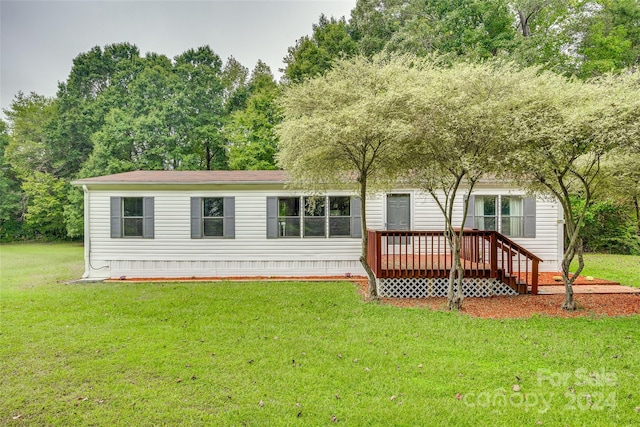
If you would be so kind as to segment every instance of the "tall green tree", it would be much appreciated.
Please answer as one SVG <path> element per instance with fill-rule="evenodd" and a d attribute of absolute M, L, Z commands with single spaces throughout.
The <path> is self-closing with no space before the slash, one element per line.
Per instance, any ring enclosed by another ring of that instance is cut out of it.
<path fill-rule="evenodd" d="M 60 171 L 56 166 L 56 157 L 51 149 L 52 129 L 52 123 L 56 116 L 57 105 L 55 100 L 33 93 L 26 95 L 19 92 L 11 103 L 10 108 L 5 111 L 9 124 L 10 136 L 5 151 L 5 157 L 19 178 L 24 179 L 37 171 L 56 174 Z"/>
<path fill-rule="evenodd" d="M 0 241 L 9 241 L 20 237 L 22 228 L 22 216 L 24 212 L 22 201 L 23 197 L 18 180 L 5 156 L 5 151 L 10 139 L 8 132 L 8 127 L 4 121 L 0 119 L 0 193 L 2 196 L 0 198 Z"/>
<path fill-rule="evenodd" d="M 582 60 L 580 66 L 580 75 L 584 77 L 595 76 L 612 71 L 619 71 L 631 67 L 637 67 L 640 62 L 640 3 L 636 0 L 600 0 L 594 5 L 595 11 L 586 17 L 586 30 L 577 50 L 578 54 Z"/>
<path fill-rule="evenodd" d="M 86 52 L 79 54 L 73 61 L 72 69 L 66 81 L 59 84 L 57 95 L 58 111 L 56 121 L 56 135 L 51 148 L 57 163 L 58 175 L 71 178 L 79 171 L 93 150 L 92 135 L 102 127 L 107 113 L 114 105 L 123 108 L 127 105 L 129 95 L 128 86 L 144 68 L 137 46 L 127 43 L 106 45 L 103 49 L 97 46 Z"/>
<path fill-rule="evenodd" d="M 305 36 L 299 39 L 295 46 L 288 48 L 288 54 L 284 59 L 286 66 L 284 70 L 284 76 L 287 82 L 297 83 L 322 74 L 331 68 L 333 62 L 338 59 L 353 57 L 358 51 L 357 43 L 351 36 L 349 26 L 344 17 L 339 19 L 331 18 L 321 15 L 318 23 L 313 25 L 313 31 L 311 36 Z"/>
<path fill-rule="evenodd" d="M 178 101 L 178 109 L 172 113 L 167 124 L 180 134 L 178 145 L 192 151 L 194 157 L 176 168 L 187 169 L 227 169 L 227 159 L 223 136 L 221 132 L 224 115 L 224 90 L 222 62 L 218 55 L 208 46 L 204 46 L 197 49 L 190 49 L 175 58 L 174 70 L 178 78 L 174 96 Z M 183 151 L 182 156 L 187 154 Z"/>
<path fill-rule="evenodd" d="M 350 25 L 361 53 L 369 56 L 383 51 L 401 53 L 411 53 L 421 56 L 433 54 L 448 55 L 453 57 L 488 58 L 513 48 L 515 32 L 513 23 L 514 19 L 506 0 L 491 0 L 487 1 L 469 0 L 435 0 L 429 1 L 407 0 L 362 0 L 357 3 L 351 15 Z"/>
<path fill-rule="evenodd" d="M 387 43 L 403 24 L 405 17 L 404 9 L 410 6 L 412 0 L 358 0 L 355 7 L 351 12 L 351 18 L 349 23 L 353 37 L 358 42 L 358 50 L 360 54 L 367 57 L 371 57 L 383 51 Z"/>
<path fill-rule="evenodd" d="M 37 238 L 49 238 L 60 239 L 66 237 L 66 229 L 64 219 L 64 205 L 66 201 L 67 191 L 68 184 L 63 180 L 45 172 L 36 172 L 22 180 L 22 189 L 27 200 L 27 208 L 24 217 L 24 225 L 31 235 Z"/>
<path fill-rule="evenodd" d="M 369 60 L 359 57 L 348 60 L 339 60 L 330 71 L 319 77 L 286 88 L 281 99 L 283 122 L 277 129 L 280 140 L 280 151 L 278 155 L 278 165 L 287 171 L 294 183 L 303 184 L 305 189 L 351 188 L 360 196 L 362 205 L 362 248 L 360 260 L 369 278 L 369 296 L 376 298 L 375 277 L 366 259 L 367 243 L 366 202 L 369 192 L 390 186 L 400 172 L 399 163 L 402 159 L 397 145 L 411 134 L 411 126 L 406 117 L 408 110 L 406 88 L 410 87 L 411 67 L 402 61 Z"/>
<path fill-rule="evenodd" d="M 147 55 L 143 62 L 143 69 L 126 84 L 126 98 L 122 98 L 108 90 L 100 99 L 105 105 L 112 100 L 102 124 L 91 136 L 94 148 L 82 171 L 84 176 L 100 173 L 114 173 L 143 168 L 148 169 L 227 169 L 227 160 L 222 131 L 224 116 L 224 90 L 221 59 L 207 46 L 196 49 L 191 49 L 176 57 L 173 63 L 162 55 Z"/>
<path fill-rule="evenodd" d="M 275 169 L 275 156 L 277 149 L 277 138 L 274 127 L 279 123 L 280 118 L 276 104 L 276 100 L 280 92 L 269 67 L 260 60 L 254 69 L 248 85 L 249 96 L 245 108 L 234 112 L 228 122 L 225 130 L 227 135 L 229 147 L 229 165 L 231 169 L 248 170 Z"/>
<path fill-rule="evenodd" d="M 519 46 L 514 52 L 514 59 L 526 65 L 541 65 L 548 69 L 569 75 L 575 74 L 583 78 L 594 77 L 610 71 L 619 71 L 635 65 L 640 57 L 640 36 L 637 23 L 640 18 L 640 4 L 635 0 L 598 0 L 594 1 L 572 0 L 513 0 L 510 5 L 516 12 L 516 25 L 522 37 Z"/>
<path fill-rule="evenodd" d="M 4 216 L 7 221 L 6 225 L 11 229 L 16 237 L 24 232 L 24 236 L 63 238 L 64 224 L 61 216 L 56 215 L 66 198 L 66 188 L 63 181 L 58 182 L 56 175 L 60 173 L 52 143 L 55 133 L 52 126 L 57 114 L 57 101 L 34 93 L 26 95 L 19 92 L 5 113 L 9 121 L 9 134 L 7 143 L 3 150 L 3 161 L 7 161 L 2 174 L 7 193 L 3 195 Z"/>
<path fill-rule="evenodd" d="M 171 125 L 173 116 L 181 114 L 174 96 L 178 78 L 173 72 L 171 63 L 145 68 L 128 86 L 129 95 L 127 105 L 122 108 L 115 107 L 109 110 L 104 119 L 104 123 L 92 136 L 93 150 L 80 175 L 92 175 L 123 172 L 138 169 L 160 170 L 165 169 L 179 169 L 184 160 L 181 156 L 180 135 Z M 192 160 L 191 153 L 186 153 L 188 160 Z"/>
<path fill-rule="evenodd" d="M 223 100 L 225 111 L 227 116 L 235 111 L 245 108 L 247 99 L 249 95 L 248 82 L 250 72 L 248 68 L 244 66 L 233 57 L 229 57 L 222 70 Z"/>
<path fill-rule="evenodd" d="M 411 1 L 402 9 L 400 25 L 384 46 L 385 51 L 417 54 L 423 56 L 431 54 L 448 55 L 454 58 L 461 57 L 476 59 L 485 59 L 513 50 L 515 34 L 513 27 L 513 17 L 506 1 L 498 0 L 485 1 L 469 0 L 461 0 L 449 1 L 440 0 L 427 2 Z"/>

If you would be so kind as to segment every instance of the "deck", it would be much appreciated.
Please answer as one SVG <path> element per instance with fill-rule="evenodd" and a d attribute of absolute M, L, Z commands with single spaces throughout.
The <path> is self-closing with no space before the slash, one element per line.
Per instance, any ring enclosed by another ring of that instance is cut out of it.
<path fill-rule="evenodd" d="M 367 261 L 378 279 L 399 278 L 448 278 L 453 264 L 453 257 L 443 231 L 412 231 L 368 230 L 368 240 Z M 538 293 L 538 267 L 541 259 L 500 233 L 493 231 L 464 230 L 460 253 L 465 278 L 494 278 L 508 285 L 519 293 Z"/>
<path fill-rule="evenodd" d="M 437 254 L 413 254 L 406 253 L 402 254 L 387 254 L 381 257 L 381 267 L 382 276 L 387 277 L 448 277 L 449 272 L 453 263 L 451 255 Z M 475 274 L 488 277 L 490 273 L 490 265 L 482 262 L 476 262 L 461 258 L 461 261 L 465 274 Z"/>

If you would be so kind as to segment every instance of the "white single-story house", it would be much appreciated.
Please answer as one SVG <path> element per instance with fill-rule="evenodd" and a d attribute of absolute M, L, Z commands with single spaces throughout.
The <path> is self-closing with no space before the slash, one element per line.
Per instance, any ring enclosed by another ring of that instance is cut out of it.
<path fill-rule="evenodd" d="M 280 171 L 134 171 L 79 180 L 72 183 L 83 187 L 85 212 L 85 279 L 94 280 L 113 278 L 182 278 L 252 276 L 353 276 L 366 274 L 359 260 L 361 252 L 360 199 L 352 193 L 343 190 L 329 191 L 321 195 L 288 188 L 286 172 Z M 515 249 L 505 249 L 507 244 L 523 248 L 521 252 L 533 254 L 540 262 L 539 271 L 560 271 L 563 243 L 563 218 L 561 206 L 553 199 L 531 197 L 521 190 L 497 181 L 483 181 L 474 190 L 464 228 L 495 231 L 503 240 L 484 234 L 476 242 L 472 261 L 489 263 L 490 247 L 478 248 L 484 242 L 497 241 L 498 250 L 513 254 Z M 367 229 L 378 230 L 384 256 L 422 253 L 423 258 L 443 250 L 429 232 L 442 232 L 445 223 L 435 202 L 427 193 L 414 189 L 399 189 L 367 197 Z M 458 196 L 456 209 L 457 221 L 462 222 L 463 198 Z M 392 268 L 387 258 L 385 266 L 379 261 L 379 268 Z M 384 230 L 400 230 L 387 235 Z"/>

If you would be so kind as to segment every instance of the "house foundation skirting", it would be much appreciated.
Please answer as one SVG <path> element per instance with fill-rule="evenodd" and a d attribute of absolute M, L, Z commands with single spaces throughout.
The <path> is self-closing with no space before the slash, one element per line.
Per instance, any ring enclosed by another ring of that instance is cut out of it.
<path fill-rule="evenodd" d="M 89 278 L 103 279 L 114 278 L 181 278 L 253 276 L 260 277 L 275 276 L 279 277 L 290 276 L 355 276 L 365 274 L 359 260 L 212 260 L 134 260 L 110 260 L 106 261 L 108 268 L 91 271 Z M 93 265 L 97 266 L 104 265 L 105 261 L 94 261 Z"/>
<path fill-rule="evenodd" d="M 448 278 L 377 278 L 376 282 L 378 295 L 382 297 L 395 298 L 416 298 L 439 297 L 446 297 L 448 292 Z M 516 291 L 507 285 L 494 278 L 463 278 L 463 295 L 466 297 L 484 297 L 508 295 L 517 295 Z"/>

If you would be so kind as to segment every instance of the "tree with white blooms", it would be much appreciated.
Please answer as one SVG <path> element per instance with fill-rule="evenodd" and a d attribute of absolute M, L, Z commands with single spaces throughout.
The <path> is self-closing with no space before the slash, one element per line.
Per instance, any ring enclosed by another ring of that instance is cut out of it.
<path fill-rule="evenodd" d="M 565 246 L 562 263 L 562 273 L 565 289 L 565 298 L 562 307 L 567 310 L 576 310 L 572 285 L 584 267 L 582 238 L 580 234 L 588 208 L 595 196 L 602 190 L 606 175 L 601 166 L 608 156 L 621 148 L 631 146 L 640 136 L 640 87 L 637 83 L 637 75 L 610 75 L 584 82 L 545 72 L 529 83 L 521 94 L 524 103 L 512 112 L 512 128 L 511 139 L 519 148 L 511 154 L 509 169 L 515 177 L 532 191 L 550 192 L 556 197 L 564 212 Z M 572 210 L 571 200 L 576 195 L 585 201 L 578 210 Z M 572 275 L 570 271 L 571 263 L 577 256 L 578 264 Z"/>
<path fill-rule="evenodd" d="M 402 141 L 411 136 L 413 126 L 409 120 L 411 76 L 417 76 L 408 63 L 402 60 L 357 59 L 338 61 L 331 70 L 324 75 L 287 88 L 281 98 L 283 121 L 278 130 L 280 141 L 279 147 L 278 164 L 288 172 L 294 184 L 304 184 L 305 188 L 323 189 L 330 188 L 352 188 L 360 196 L 361 208 L 362 250 L 360 260 L 369 278 L 369 297 L 376 297 L 375 277 L 366 260 L 367 242 L 366 205 L 367 195 L 370 191 L 388 188 L 402 172 L 403 153 L 398 149 Z"/>

